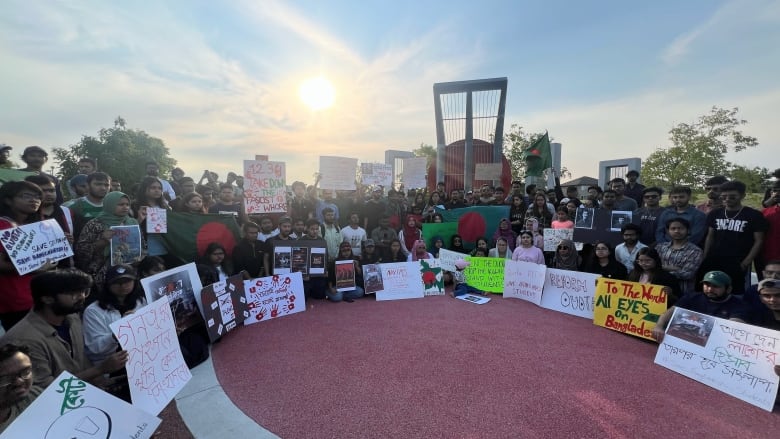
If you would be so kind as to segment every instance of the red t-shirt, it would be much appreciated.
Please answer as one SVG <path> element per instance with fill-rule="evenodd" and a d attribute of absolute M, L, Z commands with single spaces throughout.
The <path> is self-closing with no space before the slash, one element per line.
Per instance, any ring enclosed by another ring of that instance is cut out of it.
<path fill-rule="evenodd" d="M 30 310 L 33 306 L 33 302 L 30 287 L 31 274 L 20 275 L 15 272 L 0 273 L 0 313 L 6 313 Z M 0 230 L 9 229 L 15 227 L 15 224 L 5 218 L 0 218 Z M 8 259 L 7 253 L 4 247 L 0 244 L 0 252 L 3 258 Z"/>

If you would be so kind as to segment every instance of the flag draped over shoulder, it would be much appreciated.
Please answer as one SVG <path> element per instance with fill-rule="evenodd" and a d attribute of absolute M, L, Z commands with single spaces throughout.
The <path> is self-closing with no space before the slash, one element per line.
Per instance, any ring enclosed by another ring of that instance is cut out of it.
<path fill-rule="evenodd" d="M 163 240 L 169 254 L 177 257 L 186 262 L 194 261 L 198 256 L 202 255 L 208 245 L 212 242 L 217 242 L 223 245 L 228 255 L 232 253 L 234 247 L 240 239 L 240 230 L 233 215 L 211 214 L 198 214 L 174 212 L 167 212 L 168 232 L 159 235 Z"/>
<path fill-rule="evenodd" d="M 537 177 L 543 176 L 542 175 L 543 170 L 553 167 L 551 149 L 548 132 L 524 149 L 522 156 L 526 163 L 526 176 Z"/>
<path fill-rule="evenodd" d="M 439 211 L 442 215 L 444 222 L 458 222 L 457 232 L 463 239 L 464 246 L 468 249 L 474 248 L 477 238 L 482 237 L 487 238 L 488 242 L 492 242 L 492 237 L 498 226 L 502 218 L 509 218 L 509 206 L 474 206 L 470 207 L 449 210 Z M 449 247 L 449 241 L 444 246 Z"/>

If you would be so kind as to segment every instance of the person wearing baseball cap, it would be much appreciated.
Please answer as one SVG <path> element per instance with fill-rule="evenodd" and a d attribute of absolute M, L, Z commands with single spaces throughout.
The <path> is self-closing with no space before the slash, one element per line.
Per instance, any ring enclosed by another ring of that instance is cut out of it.
<path fill-rule="evenodd" d="M 701 293 L 694 293 L 683 296 L 659 318 L 652 332 L 653 337 L 660 343 L 663 338 L 665 329 L 669 322 L 676 307 L 725 319 L 743 322 L 750 321 L 751 311 L 741 298 L 731 294 L 732 288 L 732 280 L 726 272 L 716 270 L 705 273 L 702 283 Z"/>

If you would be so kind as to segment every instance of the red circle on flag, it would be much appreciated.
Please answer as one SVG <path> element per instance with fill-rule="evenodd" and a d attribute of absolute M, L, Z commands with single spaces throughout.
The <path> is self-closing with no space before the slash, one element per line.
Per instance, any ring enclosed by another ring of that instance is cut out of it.
<path fill-rule="evenodd" d="M 477 238 L 485 236 L 486 232 L 486 223 L 482 215 L 474 212 L 470 212 L 461 216 L 458 221 L 458 234 L 462 237 L 464 242 L 475 242 Z"/>
<path fill-rule="evenodd" d="M 530 151 L 532 152 L 531 153 L 535 155 L 540 155 L 540 151 L 538 149 L 534 149 Z"/>
<path fill-rule="evenodd" d="M 230 256 L 236 244 L 235 237 L 228 227 L 223 224 L 215 222 L 211 222 L 203 225 L 198 231 L 196 237 L 196 243 L 198 256 L 203 255 L 208 245 L 213 242 L 217 242 L 224 246 L 227 255 Z"/>

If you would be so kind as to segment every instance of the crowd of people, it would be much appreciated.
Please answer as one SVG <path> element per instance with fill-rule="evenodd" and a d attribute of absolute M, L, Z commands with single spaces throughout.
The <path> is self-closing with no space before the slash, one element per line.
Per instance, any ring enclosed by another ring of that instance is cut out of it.
<path fill-rule="evenodd" d="M 204 286 L 239 273 L 248 279 L 273 275 L 273 246 L 296 240 L 321 240 L 327 248 L 327 277 L 304 276 L 305 295 L 308 300 L 353 301 L 363 297 L 361 265 L 438 258 L 441 248 L 473 256 L 504 258 L 541 264 L 554 268 L 590 272 L 607 277 L 665 286 L 673 306 L 780 330 L 780 181 L 776 181 L 764 198 L 762 211 L 743 205 L 746 185 L 717 175 L 706 182 L 707 203 L 691 206 L 691 187 L 672 187 L 664 204 L 664 189 L 638 184 L 638 170 L 611 180 L 605 190 L 595 185 L 582 194 L 577 187 L 541 189 L 514 181 L 508 189 L 483 185 L 476 192 L 446 187 L 442 182 L 432 191 L 401 190 L 358 186 L 356 191 L 334 191 L 296 181 L 290 187 L 287 212 L 276 216 L 246 214 L 243 203 L 243 177 L 231 172 L 223 183 L 217 174 L 206 170 L 197 182 L 176 167 L 169 181 L 160 177 L 158 163 L 148 162 L 141 182 L 119 182 L 99 170 L 94 159 L 82 158 L 78 165 L 79 174 L 63 182 L 43 171 L 49 153 L 33 145 L 20 156 L 31 176 L 0 186 L 0 230 L 49 219 L 57 220 L 75 251 L 72 258 L 48 262 L 33 273 L 19 275 L 5 250 L 0 250 L 0 322 L 6 332 L 0 342 L 0 432 L 45 386 L 64 370 L 128 400 L 129 395 L 123 369 L 128 357 L 113 337 L 108 325 L 147 304 L 138 280 L 185 263 L 196 262 Z M 196 261 L 184 261 L 170 254 L 159 234 L 146 232 L 145 223 L 150 207 L 194 214 L 234 214 L 243 234 L 233 249 L 212 241 Z M 423 222 L 443 222 L 442 211 L 472 206 L 508 206 L 508 215 L 489 236 L 478 238 L 473 249 L 466 248 L 462 237 L 423 236 Z M 621 243 L 615 247 L 606 242 L 585 242 L 581 251 L 572 240 L 561 240 L 554 252 L 544 252 L 544 229 L 574 228 L 588 220 L 588 208 L 633 212 L 633 221 L 620 226 Z M 110 242 L 117 225 L 140 225 L 143 241 L 143 256 L 136 264 L 111 265 Z M 352 260 L 358 277 L 354 291 L 336 289 L 336 262 Z M 189 366 L 204 358 L 192 342 L 205 334 L 179 335 Z M 453 273 L 456 294 L 469 292 L 461 273 Z M 669 315 L 665 314 L 657 326 L 659 339 Z M 753 267 L 762 282 L 751 286 Z M 10 147 L 4 147 L 2 156 L 7 160 Z"/>

